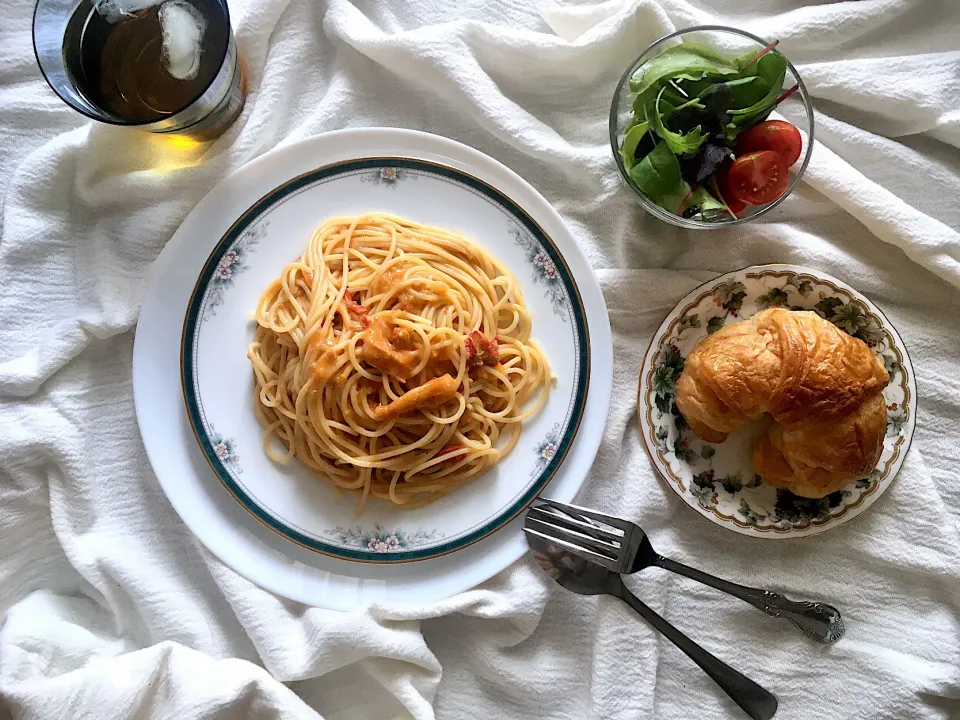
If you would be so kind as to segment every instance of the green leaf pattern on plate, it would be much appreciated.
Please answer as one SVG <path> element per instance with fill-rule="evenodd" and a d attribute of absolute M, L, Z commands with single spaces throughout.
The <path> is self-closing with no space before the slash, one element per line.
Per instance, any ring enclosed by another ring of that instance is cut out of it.
<path fill-rule="evenodd" d="M 242 469 L 239 456 L 236 450 L 236 445 L 233 439 L 218 432 L 211 423 L 208 434 L 213 452 L 222 463 L 230 468 L 237 473 L 242 473 Z"/>
<path fill-rule="evenodd" d="M 375 185 L 384 185 L 388 187 L 392 187 L 396 186 L 398 182 L 410 179 L 416 180 L 418 176 L 405 168 L 389 167 L 374 168 L 361 177 L 361 182 L 371 183 Z"/>
<path fill-rule="evenodd" d="M 326 530 L 325 534 L 342 545 L 349 547 L 360 548 L 378 553 L 388 553 L 412 549 L 444 535 L 436 530 L 427 530 L 419 529 L 413 532 L 409 532 L 401 528 L 388 528 L 376 523 L 373 529 L 365 529 L 360 526 L 352 527 L 337 527 L 332 530 Z"/>
<path fill-rule="evenodd" d="M 562 427 L 560 423 L 556 423 L 539 444 L 535 446 L 534 451 L 537 456 L 537 462 L 535 472 L 539 473 L 553 458 L 559 449 Z"/>
<path fill-rule="evenodd" d="M 675 406 L 673 402 L 676 392 L 676 383 L 683 369 L 684 359 L 675 345 L 667 345 L 660 354 L 653 379 L 653 385 L 658 411 L 662 414 L 674 411 Z"/>
<path fill-rule="evenodd" d="M 224 293 L 233 287 L 235 278 L 248 269 L 247 258 L 250 249 L 257 245 L 266 235 L 270 221 L 263 221 L 250 227 L 243 234 L 220 259 L 208 284 L 207 294 L 202 313 L 201 321 L 208 319 L 216 315 L 216 309 L 224 303 Z"/>
<path fill-rule="evenodd" d="M 555 315 L 566 321 L 569 302 L 561 277 L 555 262 L 535 238 L 518 228 L 514 228 L 509 231 L 514 237 L 515 241 L 523 250 L 528 261 L 532 265 L 533 283 L 544 286 L 544 294 L 549 301 Z"/>

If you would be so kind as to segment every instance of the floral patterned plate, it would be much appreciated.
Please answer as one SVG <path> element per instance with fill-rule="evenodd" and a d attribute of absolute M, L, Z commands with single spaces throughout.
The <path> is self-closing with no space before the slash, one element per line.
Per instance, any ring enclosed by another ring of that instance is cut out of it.
<path fill-rule="evenodd" d="M 772 539 L 812 535 L 831 529 L 863 512 L 886 490 L 901 466 L 914 432 L 917 394 L 913 369 L 901 338 L 879 309 L 851 287 L 818 271 L 792 265 L 763 265 L 729 273 L 698 287 L 676 305 L 657 330 L 644 359 L 639 385 L 638 410 L 643 442 L 658 472 L 688 505 L 713 522 L 742 534 Z M 677 410 L 674 400 L 676 381 L 682 371 L 685 357 L 699 340 L 720 329 L 770 307 L 811 310 L 868 344 L 883 362 L 891 377 L 884 394 L 888 407 L 888 422 L 882 455 L 873 473 L 822 499 L 806 499 L 766 484 L 752 470 L 750 451 L 763 425 L 759 421 L 731 434 L 723 444 L 708 444 L 696 437 Z"/>
<path fill-rule="evenodd" d="M 138 418 L 149 457 L 172 504 L 202 541 L 240 573 L 276 592 L 309 603 L 342 608 L 383 598 L 424 602 L 458 592 L 502 569 L 526 550 L 516 515 L 540 492 L 571 500 L 588 471 L 602 435 L 612 376 L 612 342 L 602 294 L 588 262 L 559 217 L 533 188 L 494 160 L 452 141 L 414 131 L 366 129 L 327 134 L 274 152 L 246 166 L 211 192 L 189 216 L 160 257 L 141 312 L 135 349 L 134 384 Z M 252 410 L 253 376 L 246 354 L 254 329 L 250 315 L 261 293 L 287 262 L 301 254 L 313 230 L 328 217 L 380 210 L 461 232 L 497 255 L 515 273 L 533 317 L 533 334 L 548 356 L 557 379 L 544 410 L 525 423 L 517 446 L 494 469 L 455 492 L 423 508 L 404 510 L 380 500 L 369 502 L 361 516 L 355 518 L 356 495 L 338 492 L 297 461 L 284 465 L 271 462 L 262 449 L 262 430 Z M 181 383 L 184 397 L 171 398 Z"/>

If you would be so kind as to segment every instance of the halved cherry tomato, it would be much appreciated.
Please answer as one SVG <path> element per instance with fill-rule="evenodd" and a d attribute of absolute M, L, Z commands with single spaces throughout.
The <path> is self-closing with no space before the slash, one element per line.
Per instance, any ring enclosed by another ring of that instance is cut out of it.
<path fill-rule="evenodd" d="M 715 177 L 722 200 L 726 203 L 728 207 L 735 215 L 739 215 L 746 207 L 746 203 L 736 197 L 730 192 L 730 188 L 728 180 L 731 164 L 728 163 L 717 169 Z"/>
<path fill-rule="evenodd" d="M 737 158 L 730 169 L 727 180 L 730 192 L 734 197 L 749 204 L 758 205 L 769 203 L 781 196 L 787 188 L 787 167 L 781 155 L 774 151 L 760 151 L 746 154 Z"/>
<path fill-rule="evenodd" d="M 801 153 L 802 147 L 802 140 L 799 130 L 791 123 L 781 120 L 769 120 L 747 129 L 738 136 L 736 146 L 738 155 L 759 151 L 770 150 L 778 152 L 783 158 L 788 167 L 796 163 Z"/>

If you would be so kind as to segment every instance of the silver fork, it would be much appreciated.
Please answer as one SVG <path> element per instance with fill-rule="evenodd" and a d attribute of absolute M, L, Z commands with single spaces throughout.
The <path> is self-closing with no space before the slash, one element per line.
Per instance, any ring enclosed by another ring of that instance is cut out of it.
<path fill-rule="evenodd" d="M 629 574 L 654 566 L 679 574 L 739 598 L 773 617 L 786 619 L 812 639 L 823 644 L 833 644 L 845 634 L 845 627 L 840 612 L 833 606 L 820 602 L 794 601 L 779 593 L 747 587 L 718 578 L 664 557 L 656 553 L 642 529 L 630 521 L 591 510 L 542 498 L 528 510 L 524 528 L 526 533 L 538 536 L 580 557 L 598 564 L 617 574 Z"/>
<path fill-rule="evenodd" d="M 546 533 L 529 528 L 531 522 L 529 514 L 524 529 L 533 555 L 540 567 L 555 581 L 568 590 L 583 595 L 609 595 L 619 598 L 696 663 L 753 720 L 771 720 L 779 707 L 777 698 L 763 687 L 710 653 L 689 638 L 655 612 L 626 588 L 622 575 L 567 549 L 572 543 L 556 540 Z"/>

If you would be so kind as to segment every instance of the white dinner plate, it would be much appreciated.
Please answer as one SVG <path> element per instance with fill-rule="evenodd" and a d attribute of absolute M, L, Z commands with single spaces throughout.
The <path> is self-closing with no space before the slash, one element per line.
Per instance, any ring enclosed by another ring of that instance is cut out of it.
<path fill-rule="evenodd" d="M 711 521 L 741 534 L 770 539 L 815 535 L 832 529 L 864 512 L 890 485 L 900 468 L 912 439 L 916 421 L 916 382 L 912 365 L 901 337 L 880 310 L 852 287 L 820 271 L 792 265 L 760 265 L 725 274 L 698 287 L 677 303 L 656 331 L 645 357 L 639 381 L 638 412 L 643 442 L 656 468 L 670 487 L 692 508 Z M 675 384 L 687 355 L 700 340 L 725 325 L 738 322 L 772 306 L 812 311 L 868 344 L 887 369 L 891 380 L 883 393 L 889 412 L 882 454 L 872 473 L 821 499 L 803 498 L 764 483 L 752 468 L 751 451 L 759 432 L 763 430 L 762 420 L 746 425 L 719 444 L 704 443 L 691 432 L 674 404 Z"/>
<path fill-rule="evenodd" d="M 603 297 L 586 258 L 551 206 L 521 178 L 492 159 L 453 141 L 418 132 L 388 128 L 332 132 L 267 154 L 228 177 L 195 207 L 157 260 L 141 312 L 134 351 L 134 393 L 141 432 L 152 465 L 173 506 L 200 540 L 233 569 L 276 593 L 312 604 L 341 609 L 372 601 L 415 603 L 441 599 L 484 580 L 520 556 L 526 547 L 516 517 L 539 492 L 561 500 L 572 499 L 593 462 L 606 419 L 612 372 L 612 343 Z M 288 262 L 301 255 L 313 230 L 328 217 L 382 211 L 460 232 L 493 253 L 515 274 L 532 315 L 534 339 L 541 345 L 557 378 L 545 409 L 524 424 L 517 446 L 492 471 L 424 508 L 402 510 L 378 499 L 355 518 L 356 496 L 337 492 L 296 461 L 281 466 L 264 455 L 261 429 L 252 410 L 253 378 L 246 350 L 253 333 L 252 311 L 261 292 Z"/>

